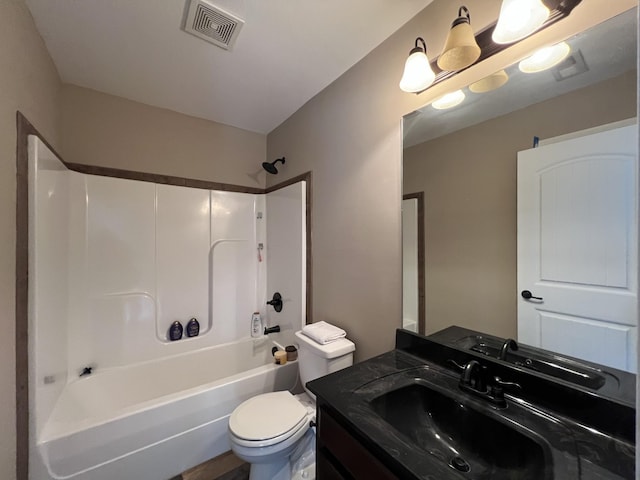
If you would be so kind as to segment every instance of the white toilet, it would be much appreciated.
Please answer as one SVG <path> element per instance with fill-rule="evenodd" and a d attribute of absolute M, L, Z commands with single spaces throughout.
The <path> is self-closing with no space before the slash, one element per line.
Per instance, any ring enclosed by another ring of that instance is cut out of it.
<path fill-rule="evenodd" d="M 314 429 L 310 426 L 311 421 L 315 421 L 315 396 L 310 392 L 294 395 L 287 391 L 281 391 L 258 395 L 240 404 L 232 413 L 229 422 L 229 435 L 233 452 L 241 459 L 251 464 L 250 480 L 292 480 L 290 458 L 294 450 L 296 458 L 304 458 L 305 454 L 301 449 L 315 449 Z M 323 345 L 317 343 L 299 331 L 295 333 L 299 344 L 298 359 L 300 379 L 303 385 L 312 380 L 352 365 L 355 347 L 354 343 L 345 338 Z M 308 465 L 303 470 L 294 473 L 294 478 L 315 479 L 315 465 Z"/>

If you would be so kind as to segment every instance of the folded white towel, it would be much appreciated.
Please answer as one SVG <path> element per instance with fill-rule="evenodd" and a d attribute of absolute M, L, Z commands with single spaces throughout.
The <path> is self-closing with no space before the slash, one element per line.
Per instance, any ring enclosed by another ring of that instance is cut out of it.
<path fill-rule="evenodd" d="M 346 332 L 340 328 L 323 321 L 322 321 L 303 326 L 302 332 L 304 334 L 318 343 L 323 344 L 327 344 L 342 338 L 346 337 Z"/>

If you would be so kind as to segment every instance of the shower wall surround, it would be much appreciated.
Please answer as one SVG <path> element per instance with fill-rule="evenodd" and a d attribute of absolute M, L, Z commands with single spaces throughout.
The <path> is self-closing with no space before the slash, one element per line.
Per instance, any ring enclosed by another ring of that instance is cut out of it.
<path fill-rule="evenodd" d="M 68 343 L 69 289 L 70 264 L 69 260 L 70 204 L 69 186 L 71 179 L 70 173 L 46 147 L 39 139 L 29 137 L 29 184 L 36 187 L 29 190 L 29 205 L 38 205 L 39 214 L 35 215 L 30 208 L 29 263 L 30 286 L 29 291 L 29 338 L 30 384 L 29 410 L 32 414 L 30 419 L 38 436 L 67 382 L 68 365 L 67 360 Z"/>
<path fill-rule="evenodd" d="M 30 400 L 38 436 L 64 386 L 77 380 L 84 367 L 93 367 L 94 372 L 158 359 L 249 337 L 251 313 L 259 310 L 268 325 L 280 324 L 284 330 L 298 330 L 305 323 L 305 182 L 263 195 L 206 190 L 84 174 L 68 170 L 37 137 L 30 137 L 31 271 L 34 278 L 30 301 L 30 354 L 35 391 Z M 185 326 L 193 316 L 200 322 L 200 336 L 170 342 L 167 330 L 176 319 Z M 281 290 L 286 304 L 282 313 L 275 313 L 265 302 L 275 290 Z M 272 249 L 267 243 L 267 202 L 273 212 Z M 267 279 L 267 258 L 273 254 L 279 265 L 271 263 Z M 258 244 L 265 245 L 259 255 Z"/>
<path fill-rule="evenodd" d="M 227 192 L 218 192 L 114 178 L 85 175 L 70 172 L 72 176 L 70 197 L 77 200 L 71 219 L 72 228 L 70 260 L 74 273 L 70 278 L 70 304 L 74 310 L 69 318 L 69 366 L 94 365 L 98 368 L 121 366 L 197 348 L 230 342 L 248 334 L 251 315 L 261 303 L 257 293 L 265 290 L 266 262 L 258 262 L 257 244 L 266 242 L 263 224 L 267 218 L 257 220 L 257 211 L 264 211 L 264 196 Z M 194 317 L 200 322 L 200 336 L 171 342 L 168 337 L 168 329 L 174 321 L 180 321 L 184 327 Z"/>

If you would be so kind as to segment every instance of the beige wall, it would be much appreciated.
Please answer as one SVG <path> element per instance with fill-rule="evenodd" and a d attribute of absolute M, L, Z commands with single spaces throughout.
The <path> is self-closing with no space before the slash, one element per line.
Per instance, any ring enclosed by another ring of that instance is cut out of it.
<path fill-rule="evenodd" d="M 71 85 L 65 85 L 63 89 L 62 108 L 62 149 L 66 161 L 115 168 L 191 178 L 252 187 L 264 187 L 266 174 L 260 166 L 266 158 L 266 135 L 256 133 L 132 101 L 126 99 Z"/>
<path fill-rule="evenodd" d="M 595 2 L 580 7 L 567 20 L 461 74 L 444 86 L 437 87 L 419 96 L 402 93 L 397 87 L 404 60 L 417 35 L 426 38 L 432 56 L 442 47 L 447 29 L 458 8 L 448 0 L 438 0 L 307 104 L 268 137 L 267 159 L 286 154 L 288 162 L 281 175 L 267 179 L 272 184 L 312 169 L 314 176 L 313 246 L 314 250 L 314 320 L 324 319 L 345 327 L 358 346 L 357 359 L 363 359 L 393 347 L 393 330 L 400 324 L 400 278 L 401 116 L 450 89 L 460 87 L 515 60 L 535 44 L 562 38 L 636 4 L 634 0 Z M 263 136 L 75 87 L 61 87 L 58 76 L 22 0 L 0 0 L 0 189 L 1 221 L 0 304 L 2 308 L 0 355 L 0 479 L 15 479 L 14 295 L 15 207 L 15 110 L 19 109 L 68 161 L 202 179 L 258 187 L 266 181 L 259 164 L 265 159 L 265 140 Z M 501 0 L 468 0 L 476 31 L 497 17 Z"/>
<path fill-rule="evenodd" d="M 14 339 L 15 309 L 15 262 L 16 134 L 15 114 L 18 109 L 63 156 L 66 161 L 193 178 L 253 187 L 265 187 L 265 174 L 260 165 L 266 158 L 266 136 L 130 101 L 124 99 L 69 85 L 62 86 L 56 70 L 23 0 L 0 0 L 0 175 L 1 236 L 0 295 L 2 336 L 0 342 L 0 479 L 7 480 L 15 479 L 15 343 Z"/>
<path fill-rule="evenodd" d="M 356 360 L 362 360 L 394 347 L 394 329 L 401 324 L 401 251 L 400 222 L 402 141 L 401 136 L 401 117 L 447 91 L 462 87 L 517 60 L 538 44 L 557 41 L 635 5 L 637 1 L 607 2 L 585 2 L 565 20 L 476 66 L 470 68 L 447 82 L 420 95 L 407 94 L 400 91 L 398 85 L 405 59 L 417 36 L 424 36 L 433 58 L 442 47 L 451 21 L 457 12 L 458 5 L 446 0 L 436 0 L 332 84 L 311 100 L 268 136 L 268 158 L 286 155 L 287 164 L 277 179 L 268 178 L 268 182 L 280 181 L 308 170 L 313 170 L 313 321 L 325 320 L 343 327 L 356 344 Z M 466 3 L 471 12 L 474 29 L 479 30 L 497 17 L 501 2 L 497 0 L 471 0 Z"/>
<path fill-rule="evenodd" d="M 517 111 L 404 150 L 403 169 L 404 193 L 425 191 L 425 237 L 426 333 L 428 334 L 454 324 L 503 337 L 516 338 L 517 314 L 516 275 L 516 208 L 517 152 L 531 147 L 533 135 L 548 138 L 636 116 L 636 76 L 634 71 L 619 77 Z"/>
<path fill-rule="evenodd" d="M 14 337 L 15 327 L 15 238 L 16 178 L 16 110 L 20 110 L 57 148 L 59 144 L 58 119 L 60 92 L 60 81 L 56 70 L 36 29 L 30 14 L 22 0 L 0 0 L 0 309 L 0 329 L 2 333 L 0 339 L 0 479 L 10 480 L 15 478 L 15 346 Z"/>

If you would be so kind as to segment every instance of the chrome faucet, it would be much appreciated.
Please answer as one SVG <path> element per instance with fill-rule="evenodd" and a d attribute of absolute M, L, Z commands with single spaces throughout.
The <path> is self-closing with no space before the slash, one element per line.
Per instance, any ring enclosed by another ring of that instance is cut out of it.
<path fill-rule="evenodd" d="M 516 341 L 510 338 L 506 340 L 505 341 L 502 346 L 498 357 L 501 360 L 506 360 L 507 355 L 509 350 L 517 351 L 518 349 L 518 345 Z"/>

